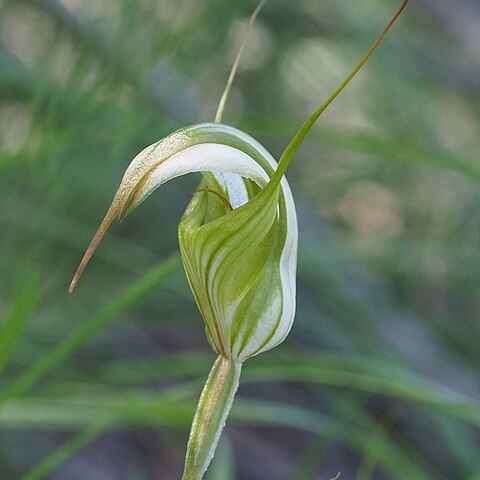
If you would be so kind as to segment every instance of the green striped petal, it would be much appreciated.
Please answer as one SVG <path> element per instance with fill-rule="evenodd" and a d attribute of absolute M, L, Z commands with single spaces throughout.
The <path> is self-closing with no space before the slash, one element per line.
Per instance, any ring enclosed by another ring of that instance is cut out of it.
<path fill-rule="evenodd" d="M 219 158 L 228 170 L 204 178 L 200 186 L 218 190 L 232 201 L 233 211 L 210 220 L 209 206 L 212 201 L 211 195 L 203 191 L 194 195 L 179 225 L 179 241 L 185 268 L 195 298 L 205 320 L 208 336 L 213 347 L 217 352 L 239 362 L 276 346 L 286 337 L 292 325 L 295 308 L 295 280 L 297 241 L 298 236 L 295 209 L 290 189 L 284 178 L 278 186 L 269 182 L 277 165 L 269 153 L 253 138 L 238 130 L 228 126 L 215 124 L 203 124 L 195 127 L 203 138 L 208 137 L 208 142 L 195 150 L 196 160 Z M 244 200 L 237 206 L 242 194 L 233 180 L 238 175 L 244 176 L 246 187 L 243 192 Z M 262 189 L 255 196 L 254 184 Z M 221 201 L 213 199 L 221 207 Z"/>

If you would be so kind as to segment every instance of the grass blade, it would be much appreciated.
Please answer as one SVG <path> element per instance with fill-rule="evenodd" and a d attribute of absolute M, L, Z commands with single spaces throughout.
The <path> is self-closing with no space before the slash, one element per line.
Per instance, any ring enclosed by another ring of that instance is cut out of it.
<path fill-rule="evenodd" d="M 88 321 L 76 332 L 61 343 L 19 377 L 6 389 L 0 395 L 0 405 L 8 399 L 24 392 L 50 370 L 64 361 L 76 350 L 93 336 L 103 329 L 120 314 L 133 306 L 142 298 L 171 277 L 175 272 L 179 271 L 181 265 L 179 256 L 175 254 L 167 258 L 159 265 L 154 268 L 136 283 L 123 292 L 107 307 Z"/>
<path fill-rule="evenodd" d="M 14 302 L 11 313 L 7 317 L 0 329 L 0 377 L 3 372 L 7 364 L 9 359 L 15 348 L 39 299 L 38 288 L 38 278 L 36 275 L 29 278 L 27 283 Z"/>
<path fill-rule="evenodd" d="M 23 475 L 22 480 L 39 480 L 44 478 L 64 462 L 101 435 L 108 427 L 109 422 L 102 422 L 88 428 L 83 432 L 77 435 L 71 440 L 67 442 L 44 459 L 24 476 Z"/>

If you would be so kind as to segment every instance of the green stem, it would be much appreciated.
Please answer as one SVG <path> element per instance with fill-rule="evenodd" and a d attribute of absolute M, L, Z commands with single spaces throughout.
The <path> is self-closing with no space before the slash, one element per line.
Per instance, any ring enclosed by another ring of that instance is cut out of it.
<path fill-rule="evenodd" d="M 192 425 L 186 453 L 185 467 L 182 480 L 201 480 L 209 465 L 214 455 L 220 436 L 233 403 L 234 397 L 239 385 L 239 380 L 242 364 L 219 355 L 211 370 L 201 395 Z"/>

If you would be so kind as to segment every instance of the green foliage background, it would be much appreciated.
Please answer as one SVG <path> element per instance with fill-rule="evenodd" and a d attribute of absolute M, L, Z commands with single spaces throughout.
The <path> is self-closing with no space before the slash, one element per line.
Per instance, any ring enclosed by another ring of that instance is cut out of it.
<path fill-rule="evenodd" d="M 67 295 L 67 285 L 130 160 L 140 149 L 183 125 L 212 119 L 246 20 L 255 3 L 230 0 L 3 0 L 0 9 L 0 479 L 179 479 L 188 432 L 198 394 L 214 359 L 178 259 L 176 225 L 199 178 L 191 176 L 168 183 L 126 221 L 111 228 L 73 296 Z M 297 317 L 292 333 L 283 346 L 246 364 L 239 396 L 207 480 L 328 479 L 340 471 L 343 479 L 366 480 L 480 479 L 480 383 L 479 379 L 480 231 L 480 101 L 479 4 L 472 0 L 415 0 L 376 55 L 311 132 L 288 172 L 299 214 L 300 234 Z M 270 0 L 254 29 L 223 120 L 253 135 L 278 157 L 303 120 L 349 72 L 385 24 L 400 2 L 372 0 L 358 2 Z"/>

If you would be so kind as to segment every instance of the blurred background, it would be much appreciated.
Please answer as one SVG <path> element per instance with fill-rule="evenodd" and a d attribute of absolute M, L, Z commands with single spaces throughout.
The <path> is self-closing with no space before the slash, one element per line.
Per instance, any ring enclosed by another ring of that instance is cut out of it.
<path fill-rule="evenodd" d="M 144 147 L 184 125 L 212 120 L 247 20 L 256 2 L 228 0 L 3 0 L 0 11 L 0 479 L 117 480 L 180 479 L 191 417 L 201 388 L 215 357 L 206 341 L 203 324 L 190 293 L 178 256 L 176 225 L 200 177 L 192 175 L 168 183 L 122 224 L 113 225 L 71 297 L 66 288 L 131 159 Z M 415 0 L 374 57 L 313 129 L 287 172 L 298 207 L 300 233 L 297 313 L 293 331 L 282 346 L 245 364 L 240 392 L 206 480 L 328 480 L 340 472 L 344 480 L 480 480 L 480 250 L 480 4 L 475 0 Z M 261 141 L 277 159 L 304 119 L 322 102 L 359 60 L 399 6 L 400 1 L 269 0 L 253 29 L 223 119 Z"/>

